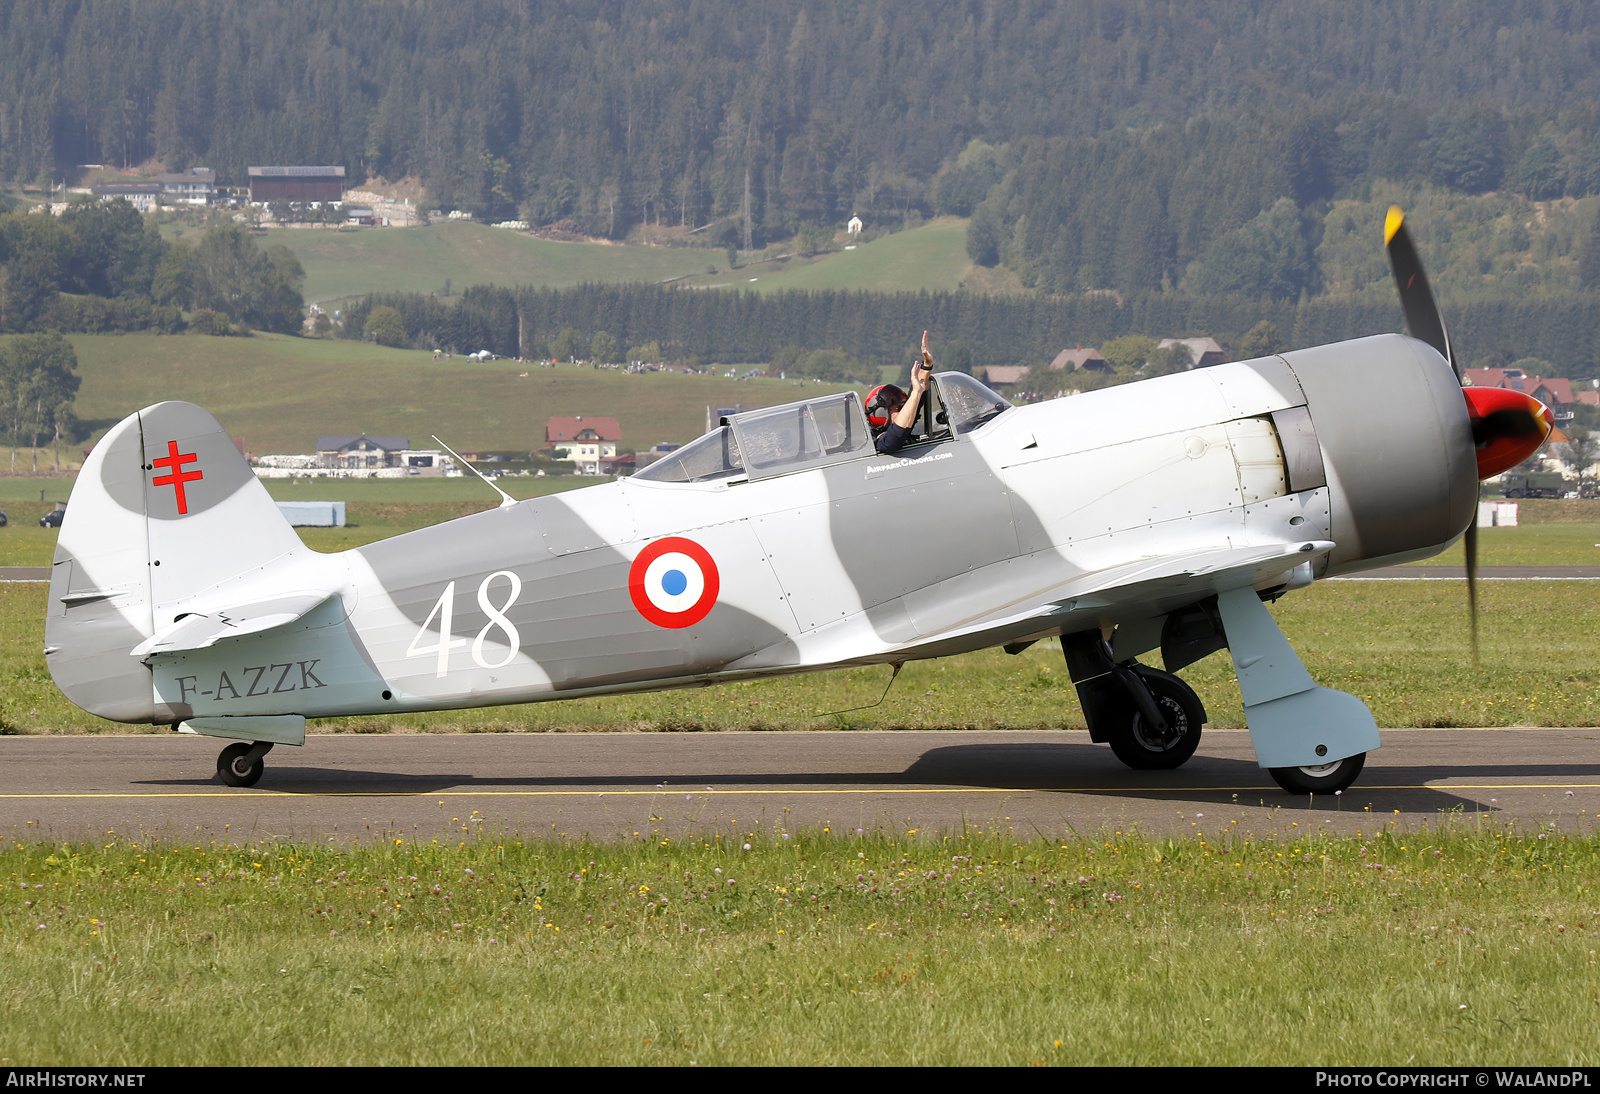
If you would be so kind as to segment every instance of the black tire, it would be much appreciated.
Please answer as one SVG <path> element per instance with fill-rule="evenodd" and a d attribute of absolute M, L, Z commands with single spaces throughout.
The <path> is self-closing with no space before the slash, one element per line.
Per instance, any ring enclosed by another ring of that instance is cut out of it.
<path fill-rule="evenodd" d="M 253 746 L 247 743 L 238 743 L 227 746 L 220 752 L 217 763 L 217 775 L 224 784 L 235 787 L 249 787 L 255 785 L 262 775 L 264 768 L 264 758 L 258 758 L 247 768 L 241 768 L 240 763 L 251 750 Z"/>
<path fill-rule="evenodd" d="M 1144 683 L 1169 724 L 1166 733 L 1155 731 L 1147 722 L 1131 699 L 1109 735 L 1110 746 L 1119 760 L 1129 767 L 1138 770 L 1169 770 L 1178 768 L 1190 758 L 1197 749 L 1206 715 L 1203 705 L 1192 689 L 1177 676 L 1140 665 L 1135 671 Z"/>
<path fill-rule="evenodd" d="M 1324 765 L 1299 767 L 1271 768 L 1270 773 L 1274 780 L 1287 792 L 1297 795 L 1310 795 L 1331 794 L 1346 789 L 1353 783 L 1364 767 L 1365 752 Z"/>

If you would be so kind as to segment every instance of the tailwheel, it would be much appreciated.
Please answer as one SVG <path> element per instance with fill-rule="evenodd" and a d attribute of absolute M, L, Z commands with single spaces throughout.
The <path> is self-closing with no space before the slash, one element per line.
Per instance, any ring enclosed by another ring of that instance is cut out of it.
<path fill-rule="evenodd" d="M 1132 669 L 1149 694 L 1165 726 L 1159 725 L 1140 709 L 1141 703 L 1130 701 L 1108 735 L 1111 748 L 1118 759 L 1131 768 L 1142 770 L 1168 770 L 1177 768 L 1187 761 L 1197 749 L 1206 713 L 1198 695 L 1176 675 L 1140 665 Z"/>
<path fill-rule="evenodd" d="M 272 744 L 259 742 L 250 744 L 240 742 L 225 747 L 218 756 L 217 773 L 220 780 L 228 786 L 241 787 L 250 787 L 258 782 L 264 770 L 264 756 L 272 748 Z"/>
<path fill-rule="evenodd" d="M 1273 768 L 1269 769 L 1271 776 L 1283 789 L 1292 794 L 1332 794 L 1347 788 L 1352 784 L 1363 769 L 1366 753 L 1360 753 L 1353 756 L 1321 765 Z"/>

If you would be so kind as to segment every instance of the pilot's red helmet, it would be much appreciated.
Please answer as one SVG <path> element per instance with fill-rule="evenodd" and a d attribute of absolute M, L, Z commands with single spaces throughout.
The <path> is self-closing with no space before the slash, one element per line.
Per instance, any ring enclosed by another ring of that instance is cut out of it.
<path fill-rule="evenodd" d="M 883 384 L 874 388 L 869 392 L 865 405 L 865 411 L 872 426 L 876 428 L 886 428 L 893 414 L 905 403 L 907 396 L 903 390 L 892 384 Z"/>

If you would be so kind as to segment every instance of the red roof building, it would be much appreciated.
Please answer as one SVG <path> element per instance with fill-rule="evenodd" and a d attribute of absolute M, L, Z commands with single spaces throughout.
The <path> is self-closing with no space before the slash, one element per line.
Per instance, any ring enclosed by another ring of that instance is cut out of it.
<path fill-rule="evenodd" d="M 1575 400 L 1570 381 L 1562 378 L 1546 378 L 1537 381 L 1528 392 L 1548 405 L 1572 404 Z"/>
<path fill-rule="evenodd" d="M 1028 373 L 1028 366 L 1020 365 L 1011 365 L 1007 366 L 986 366 L 984 380 L 990 385 L 1009 385 L 1018 383 Z"/>
<path fill-rule="evenodd" d="M 621 428 L 616 418 L 577 415 L 570 417 L 554 417 L 548 420 L 546 428 L 546 444 L 564 443 L 584 439 L 616 442 L 621 440 Z M 583 437 L 585 433 L 592 435 L 587 438 Z"/>
<path fill-rule="evenodd" d="M 1110 366 L 1095 348 L 1087 348 L 1079 345 L 1075 348 L 1061 351 L 1050 363 L 1050 368 L 1058 370 L 1069 366 L 1075 369 L 1109 370 Z"/>
<path fill-rule="evenodd" d="M 546 427 L 546 439 L 548 447 L 564 450 L 580 474 L 616 473 L 604 469 L 603 461 L 617 457 L 617 443 L 621 440 L 620 426 L 615 418 L 579 416 L 550 418 Z"/>
<path fill-rule="evenodd" d="M 1465 386 L 1498 387 L 1506 386 L 1505 382 L 1508 377 L 1508 372 L 1519 379 L 1522 375 L 1521 370 L 1510 370 L 1499 368 L 1484 368 L 1480 369 L 1468 368 L 1463 370 L 1463 381 Z"/>

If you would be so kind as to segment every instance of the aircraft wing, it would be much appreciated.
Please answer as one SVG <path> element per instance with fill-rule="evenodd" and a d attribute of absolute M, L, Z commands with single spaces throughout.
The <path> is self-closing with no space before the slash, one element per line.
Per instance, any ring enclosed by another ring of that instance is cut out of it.
<path fill-rule="evenodd" d="M 1185 552 L 1179 556 L 1156 556 L 1080 575 L 978 617 L 952 621 L 950 625 L 902 645 L 909 648 L 960 638 L 988 630 L 1005 631 L 1030 621 L 1058 621 L 1079 613 L 1102 615 L 1106 609 L 1150 604 L 1151 615 L 1226 589 L 1253 586 L 1327 554 L 1335 545 L 1331 540 L 1237 547 L 1229 546 Z"/>

